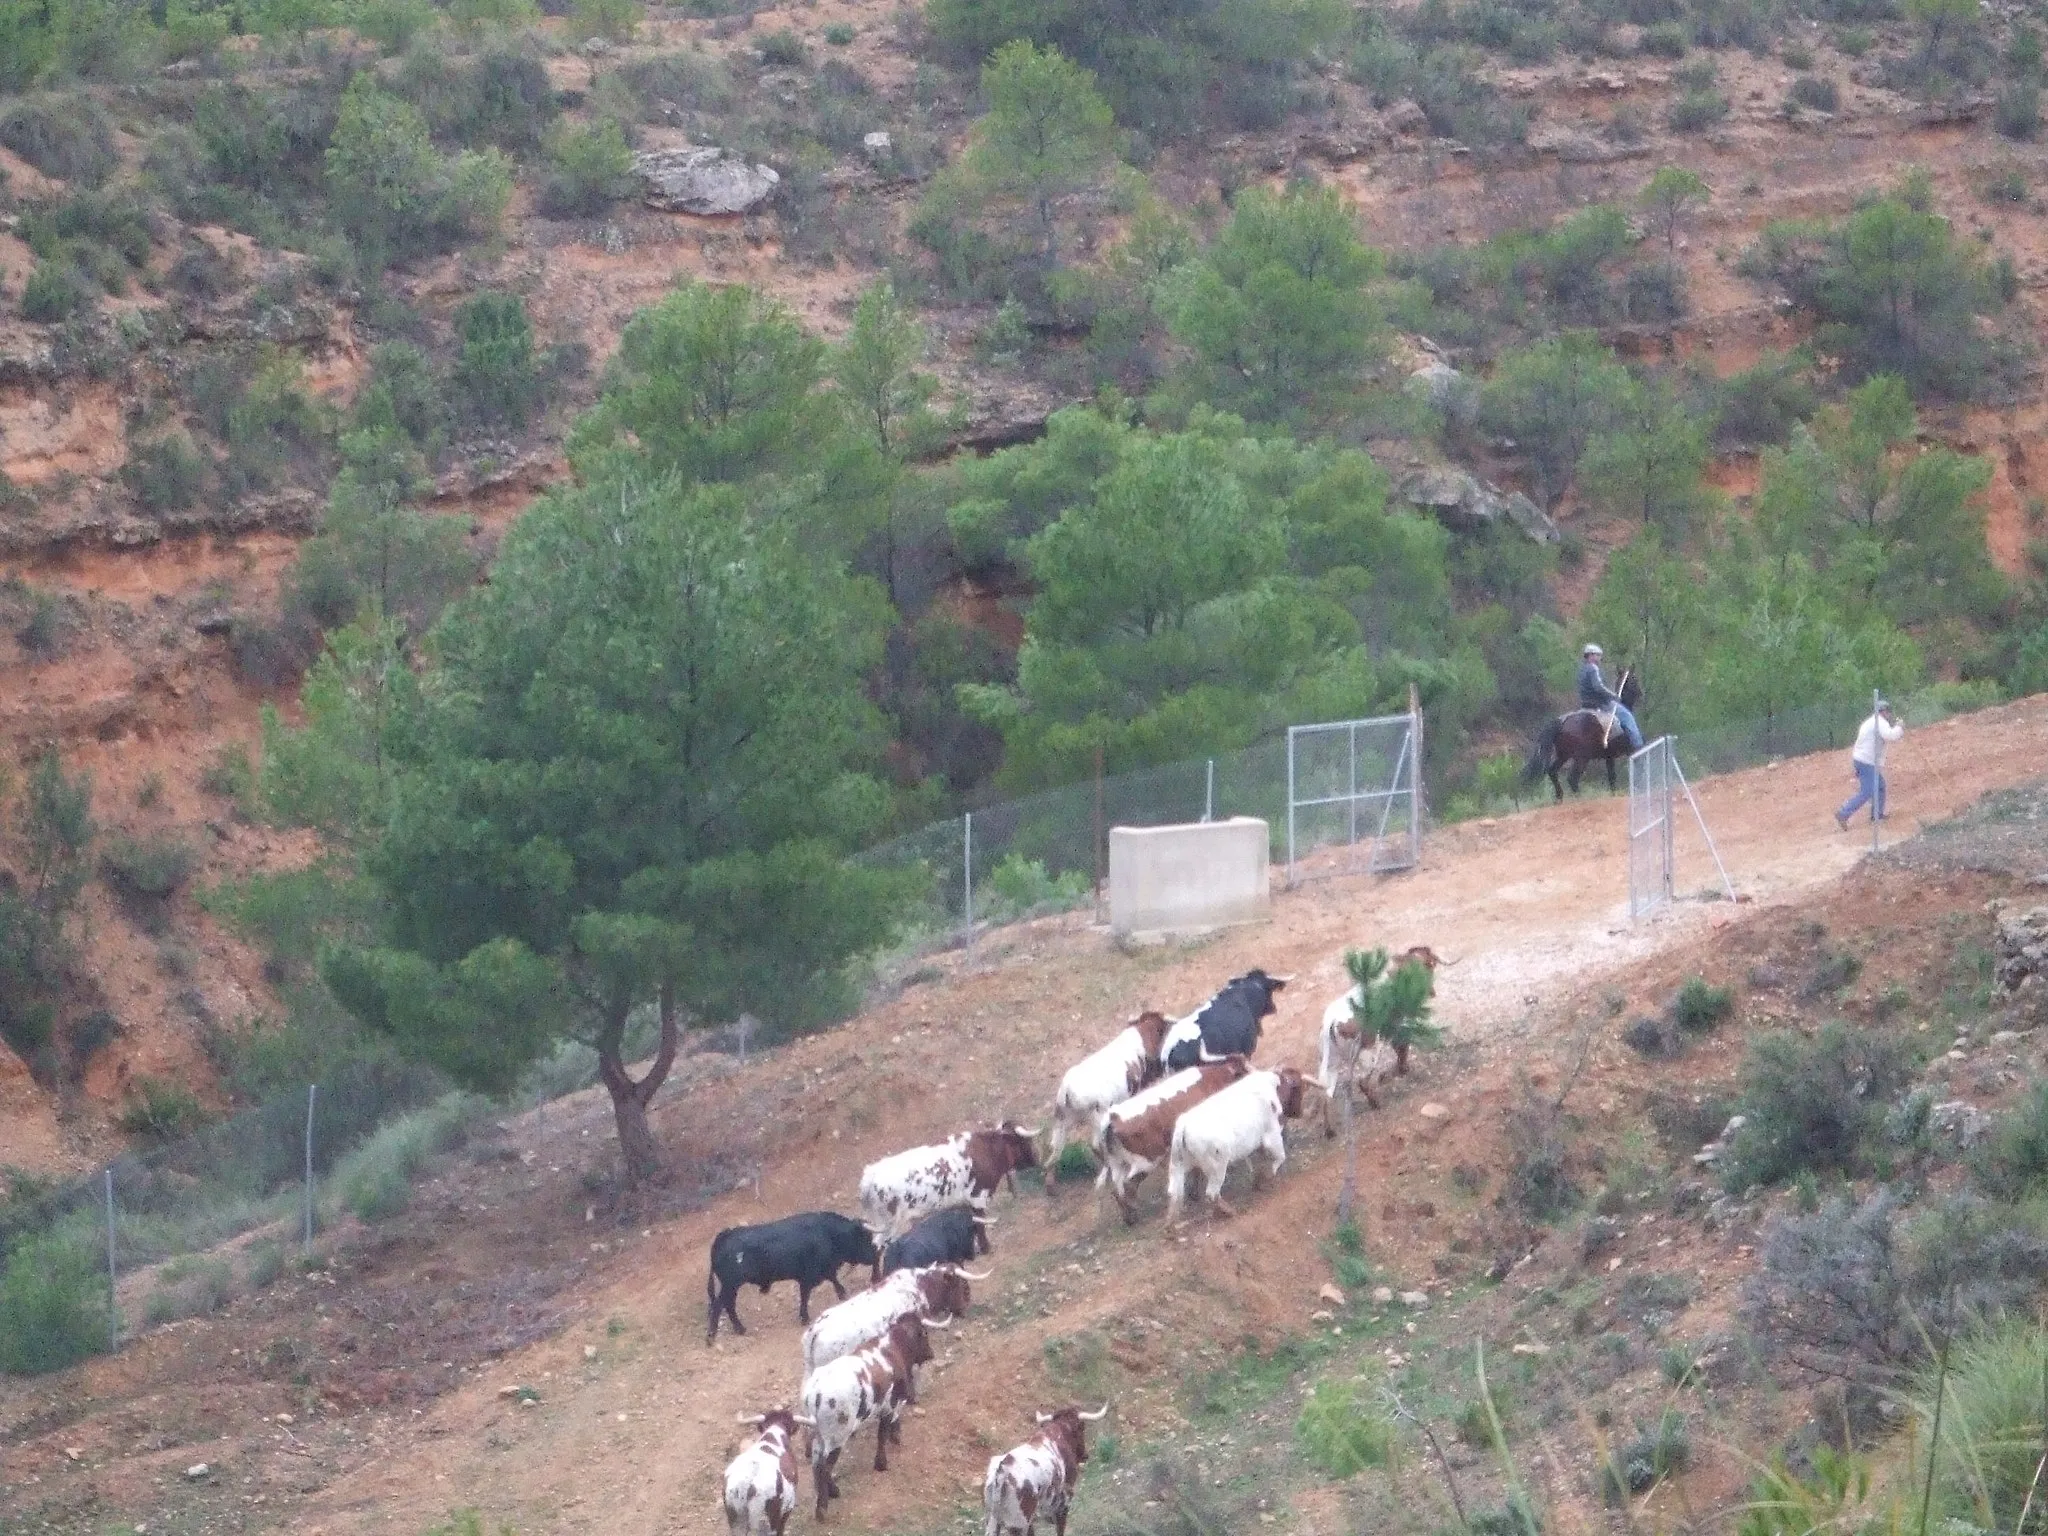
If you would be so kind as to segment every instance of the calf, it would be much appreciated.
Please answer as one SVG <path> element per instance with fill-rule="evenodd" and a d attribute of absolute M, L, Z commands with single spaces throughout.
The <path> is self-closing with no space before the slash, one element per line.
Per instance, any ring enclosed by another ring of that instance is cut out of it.
<path fill-rule="evenodd" d="M 1253 1072 L 1182 1114 L 1173 1131 L 1169 1166 L 1168 1222 L 1179 1222 L 1190 1170 L 1201 1173 L 1209 1201 L 1226 1216 L 1235 1214 L 1220 1194 L 1230 1165 L 1263 1149 L 1276 1175 L 1286 1160 L 1283 1120 L 1301 1117 L 1304 1091 L 1312 1082 L 1290 1066 L 1282 1069 Z M 1254 1187 L 1262 1181 L 1254 1164 Z"/>
<path fill-rule="evenodd" d="M 1045 1188 L 1049 1195 L 1055 1191 L 1057 1161 L 1069 1139 L 1093 1145 L 1109 1110 L 1156 1079 L 1162 1071 L 1161 1054 L 1169 1023 L 1162 1014 L 1147 1010 L 1102 1048 L 1067 1070 L 1060 1083 L 1054 1102 L 1051 1141 L 1045 1164 Z"/>
<path fill-rule="evenodd" d="M 798 1497 L 797 1468 L 794 1447 L 795 1426 L 811 1422 L 779 1407 L 764 1414 L 738 1415 L 739 1423 L 759 1426 L 755 1437 L 729 1464 L 725 1475 L 724 1500 L 729 1536 L 781 1536 Z"/>
<path fill-rule="evenodd" d="M 1316 1081 L 1327 1096 L 1334 1096 L 1339 1086 L 1337 1061 L 1349 1055 L 1355 1080 L 1375 1109 L 1379 1104 L 1373 1088 L 1388 1076 L 1388 1046 L 1376 1039 L 1361 1040 L 1355 1011 L 1363 1004 L 1362 987 L 1356 985 L 1327 1005 L 1322 1016 L 1320 1065 Z M 1410 964 L 1422 965 L 1429 974 L 1432 995 L 1435 970 L 1458 963 L 1441 959 L 1427 946 L 1415 946 L 1390 958 L 1387 975 Z M 1406 1075 L 1409 1049 L 1406 1041 L 1391 1046 L 1391 1075 Z M 1327 1131 L 1329 1105 L 1326 1098 L 1325 1111 Z"/>
<path fill-rule="evenodd" d="M 1162 1066 L 1172 1072 L 1234 1055 L 1251 1056 L 1260 1038 L 1262 1020 L 1276 1012 L 1273 996 L 1292 979 L 1271 977 L 1261 969 L 1256 968 L 1231 980 L 1206 1005 L 1172 1025 L 1162 1048 Z"/>
<path fill-rule="evenodd" d="M 829 1282 L 842 1300 L 847 1294 L 837 1275 L 845 1264 L 864 1263 L 871 1267 L 871 1281 L 880 1277 L 880 1258 L 873 1236 L 861 1223 L 833 1212 L 809 1212 L 761 1225 L 726 1229 L 717 1234 L 711 1246 L 707 1293 L 708 1301 L 707 1348 L 714 1340 L 722 1311 L 738 1335 L 746 1332 L 735 1310 L 738 1290 L 751 1283 L 765 1294 L 773 1284 L 786 1280 L 799 1284 L 799 1321 L 809 1323 L 808 1296 L 817 1285 Z"/>
<path fill-rule="evenodd" d="M 908 1315 L 928 1317 L 965 1315 L 971 1300 L 970 1280 L 986 1280 L 989 1276 L 949 1265 L 897 1272 L 875 1287 L 827 1309 L 802 1337 L 802 1357 L 806 1373 L 866 1346 L 885 1336 L 899 1319 Z"/>
<path fill-rule="evenodd" d="M 1108 1403 L 1093 1413 L 1084 1413 L 1072 1405 L 1050 1414 L 1040 1412 L 1035 1415 L 1039 1430 L 1031 1439 L 990 1460 L 984 1483 L 985 1536 L 1035 1536 L 1035 1521 L 1042 1515 L 1051 1516 L 1058 1536 L 1064 1536 L 1069 1507 L 1081 1465 L 1087 1460 L 1084 1424 L 1099 1421 L 1108 1413 Z"/>
<path fill-rule="evenodd" d="M 876 1472 L 887 1471 L 887 1448 L 893 1437 L 900 1445 L 899 1419 L 904 1408 L 915 1403 L 914 1370 L 932 1358 L 926 1320 L 913 1313 L 898 1319 L 883 1338 L 851 1354 L 831 1361 L 806 1375 L 801 1394 L 806 1417 L 812 1421 L 809 1450 L 815 1484 L 817 1519 L 823 1520 L 829 1500 L 840 1493 L 833 1472 L 842 1450 L 871 1418 L 877 1422 Z"/>
<path fill-rule="evenodd" d="M 1181 1114 L 1243 1077 L 1250 1069 L 1243 1056 L 1233 1056 L 1222 1062 L 1180 1071 L 1111 1109 L 1095 1147 L 1103 1166 L 1097 1184 L 1108 1183 L 1127 1223 L 1136 1220 L 1134 1189 L 1151 1168 L 1168 1157 L 1175 1123 Z"/>
<path fill-rule="evenodd" d="M 994 1191 L 1007 1177 L 1014 1192 L 1014 1171 L 1037 1166 L 1033 1140 L 1038 1130 L 1006 1122 L 996 1128 L 958 1133 L 945 1142 L 914 1148 L 868 1165 L 863 1171 L 858 1191 L 864 1219 L 878 1241 L 889 1242 L 902 1235 L 919 1219 L 936 1211 L 967 1205 L 983 1215 Z"/>
<path fill-rule="evenodd" d="M 922 1219 L 905 1235 L 887 1244 L 881 1252 L 881 1270 L 885 1276 L 900 1270 L 947 1263 L 960 1264 L 971 1262 L 978 1252 L 985 1255 L 991 1250 L 986 1230 L 994 1220 L 963 1207 L 935 1213 Z"/>

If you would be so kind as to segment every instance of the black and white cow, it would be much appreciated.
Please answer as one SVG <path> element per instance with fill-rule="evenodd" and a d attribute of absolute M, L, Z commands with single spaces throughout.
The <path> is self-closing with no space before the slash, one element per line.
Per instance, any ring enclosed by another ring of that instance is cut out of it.
<path fill-rule="evenodd" d="M 1256 968 L 1232 980 L 1200 1009 L 1173 1024 L 1162 1045 L 1162 1061 L 1167 1072 L 1219 1061 L 1231 1055 L 1251 1056 L 1259 1040 L 1262 1020 L 1276 1012 L 1273 996 L 1286 986 L 1290 978 L 1270 976 Z"/>
<path fill-rule="evenodd" d="M 880 1279 L 880 1258 L 873 1236 L 861 1222 L 830 1212 L 808 1212 L 757 1226 L 736 1227 L 719 1232 L 711 1245 L 707 1294 L 708 1300 L 707 1347 L 714 1340 L 722 1311 L 737 1334 L 746 1332 L 736 1313 L 736 1295 L 747 1284 L 757 1285 L 764 1295 L 773 1284 L 787 1280 L 799 1285 L 799 1321 L 809 1323 L 808 1298 L 814 1287 L 829 1282 L 842 1301 L 847 1293 L 838 1278 L 838 1269 L 847 1264 L 869 1264 L 872 1280 Z"/>

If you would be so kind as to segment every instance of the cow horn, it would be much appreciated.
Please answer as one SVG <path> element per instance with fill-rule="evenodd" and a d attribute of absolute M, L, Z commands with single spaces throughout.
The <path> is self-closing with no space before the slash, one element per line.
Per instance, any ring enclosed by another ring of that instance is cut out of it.
<path fill-rule="evenodd" d="M 1101 1408 L 1092 1414 L 1083 1412 L 1077 1415 L 1079 1419 L 1085 1422 L 1097 1422 L 1103 1419 L 1109 1411 L 1110 1405 L 1106 1402 Z"/>
<path fill-rule="evenodd" d="M 816 1428 L 815 1418 L 799 1414 L 792 1414 L 793 1422 L 807 1428 Z"/>
<path fill-rule="evenodd" d="M 1043 1127 L 1031 1127 L 1021 1126 L 1012 1124 L 1012 1129 L 1017 1134 L 1029 1138 L 1034 1138 L 1042 1133 Z"/>
<path fill-rule="evenodd" d="M 957 1272 L 961 1278 L 977 1282 L 984 1281 L 992 1277 L 993 1271 L 977 1273 L 960 1266 L 955 1266 Z"/>
<path fill-rule="evenodd" d="M 950 1327 L 953 1320 L 951 1316 L 942 1321 L 934 1317 L 925 1317 L 921 1319 L 926 1328 L 942 1330 Z"/>
<path fill-rule="evenodd" d="M 1051 1421 L 1055 1415 L 1039 1411 L 1034 1413 L 1035 1423 L 1042 1425 Z"/>
<path fill-rule="evenodd" d="M 1438 964 L 1440 968 L 1448 968 L 1459 963 L 1463 956 L 1458 959 L 1439 959 Z"/>
<path fill-rule="evenodd" d="M 999 1224 L 996 1218 L 982 1213 L 976 1213 L 971 1218 L 976 1224 L 991 1226 Z"/>
<path fill-rule="evenodd" d="M 750 1424 L 757 1425 L 765 1421 L 765 1414 L 751 1414 L 741 1413 L 736 1416 L 737 1422 L 743 1424 Z"/>

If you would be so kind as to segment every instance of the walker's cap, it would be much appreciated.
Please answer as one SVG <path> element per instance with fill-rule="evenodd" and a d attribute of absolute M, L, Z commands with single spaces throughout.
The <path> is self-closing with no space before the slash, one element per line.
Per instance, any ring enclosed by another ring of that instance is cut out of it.
<path fill-rule="evenodd" d="M 1597 656 L 1601 656 L 1605 653 L 1599 645 L 1592 643 L 1587 643 L 1582 649 L 1582 654 Z"/>
<path fill-rule="evenodd" d="M 1879 712 L 1890 712 L 1893 707 L 1890 701 L 1880 698 L 1877 703 L 1876 707 Z"/>

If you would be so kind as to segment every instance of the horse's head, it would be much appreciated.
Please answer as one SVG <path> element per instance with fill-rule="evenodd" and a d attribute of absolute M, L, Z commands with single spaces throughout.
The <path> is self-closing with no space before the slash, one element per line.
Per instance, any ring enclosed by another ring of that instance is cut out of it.
<path fill-rule="evenodd" d="M 1643 690 L 1638 670 L 1634 666 L 1623 668 L 1617 693 L 1622 704 L 1633 712 L 1638 708 Z"/>

